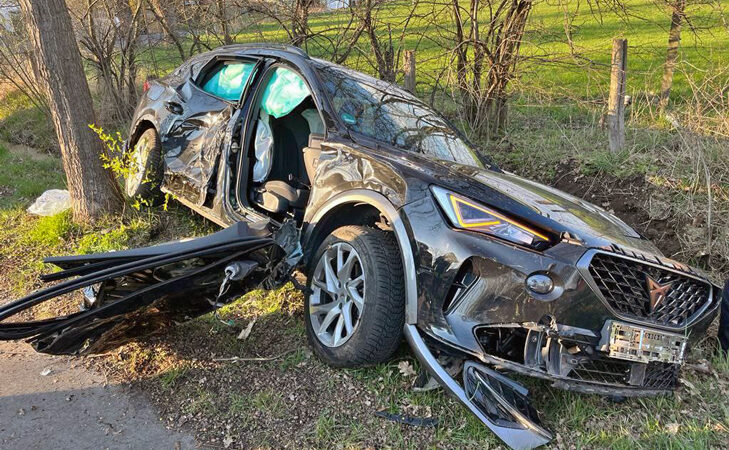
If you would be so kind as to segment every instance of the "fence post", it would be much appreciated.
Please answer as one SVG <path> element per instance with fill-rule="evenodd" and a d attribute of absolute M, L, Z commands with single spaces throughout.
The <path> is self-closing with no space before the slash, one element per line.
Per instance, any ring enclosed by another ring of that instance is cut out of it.
<path fill-rule="evenodd" d="M 623 149 L 625 145 L 625 121 L 624 117 L 626 82 L 627 52 L 627 39 L 613 39 L 611 70 L 610 89 L 608 103 L 608 135 L 610 151 L 616 153 Z"/>
<path fill-rule="evenodd" d="M 405 50 L 403 56 L 403 62 L 404 78 L 403 83 L 404 89 L 411 93 L 415 93 L 416 81 L 416 75 L 415 52 L 414 50 Z"/>

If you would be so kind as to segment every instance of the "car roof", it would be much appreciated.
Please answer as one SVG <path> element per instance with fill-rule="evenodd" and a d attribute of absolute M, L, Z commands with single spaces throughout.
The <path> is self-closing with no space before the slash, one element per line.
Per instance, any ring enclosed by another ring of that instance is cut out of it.
<path fill-rule="evenodd" d="M 297 57 L 305 59 L 310 59 L 309 55 L 302 49 L 295 46 L 282 44 L 262 43 L 250 43 L 246 44 L 232 44 L 216 48 L 208 53 L 209 55 L 224 54 L 243 56 L 246 55 L 272 55 L 286 57 Z"/>

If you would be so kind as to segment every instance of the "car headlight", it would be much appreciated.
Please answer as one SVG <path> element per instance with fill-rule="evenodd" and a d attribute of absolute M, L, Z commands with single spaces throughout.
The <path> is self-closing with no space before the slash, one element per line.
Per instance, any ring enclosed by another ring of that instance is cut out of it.
<path fill-rule="evenodd" d="M 454 227 L 485 233 L 494 236 L 516 243 L 532 246 L 542 242 L 549 242 L 548 237 L 524 225 L 474 201 L 434 185 L 432 189 L 434 196 Z"/>

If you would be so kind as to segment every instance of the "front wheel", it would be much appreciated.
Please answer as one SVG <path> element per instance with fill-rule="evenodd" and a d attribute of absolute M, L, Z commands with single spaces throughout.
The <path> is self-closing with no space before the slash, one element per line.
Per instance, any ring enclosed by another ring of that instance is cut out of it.
<path fill-rule="evenodd" d="M 385 361 L 395 352 L 401 341 L 405 316 L 404 281 L 400 251 L 392 233 L 361 226 L 346 226 L 337 229 L 326 238 L 316 253 L 308 272 L 308 284 L 310 292 L 305 301 L 305 317 L 308 340 L 319 357 L 334 367 L 358 367 L 375 364 Z"/>
<path fill-rule="evenodd" d="M 141 198 L 151 205 L 156 203 L 161 199 L 162 195 L 160 188 L 163 174 L 162 167 L 162 150 L 159 137 L 155 129 L 149 128 L 142 133 L 135 143 L 131 153 L 131 163 L 125 181 L 125 189 L 126 195 L 130 198 Z"/>

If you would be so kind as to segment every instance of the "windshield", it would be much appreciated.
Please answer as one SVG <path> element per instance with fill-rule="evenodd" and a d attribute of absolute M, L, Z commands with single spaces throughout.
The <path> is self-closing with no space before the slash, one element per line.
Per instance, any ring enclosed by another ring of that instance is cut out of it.
<path fill-rule="evenodd" d="M 470 148 L 444 119 L 413 96 L 395 86 L 340 67 L 321 64 L 319 70 L 324 87 L 335 113 L 350 131 L 364 135 L 384 143 L 437 158 L 477 167 L 483 166 L 474 150 Z"/>

